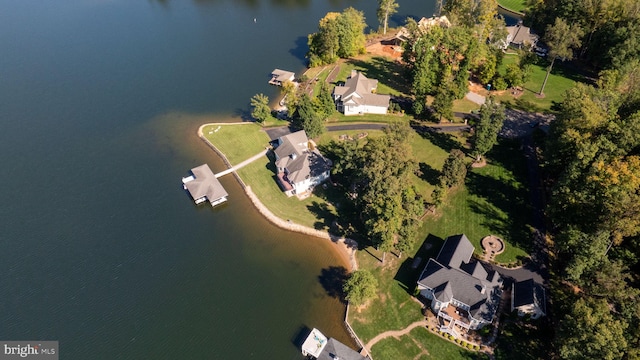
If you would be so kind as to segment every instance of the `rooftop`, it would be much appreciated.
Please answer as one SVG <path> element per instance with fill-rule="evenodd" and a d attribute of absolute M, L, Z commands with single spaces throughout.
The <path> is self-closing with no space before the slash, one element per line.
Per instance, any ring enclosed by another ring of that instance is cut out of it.
<path fill-rule="evenodd" d="M 207 164 L 204 164 L 190 170 L 194 176 L 183 179 L 184 186 L 189 192 L 196 203 L 202 202 L 202 199 L 206 198 L 209 202 L 213 204 L 217 202 L 221 199 L 225 198 L 229 195 L 215 176 Z"/>

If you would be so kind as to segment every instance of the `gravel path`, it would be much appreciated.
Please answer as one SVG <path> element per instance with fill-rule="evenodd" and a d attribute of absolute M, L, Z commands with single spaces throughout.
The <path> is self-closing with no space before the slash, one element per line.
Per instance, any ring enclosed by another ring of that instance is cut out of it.
<path fill-rule="evenodd" d="M 388 337 L 395 337 L 397 338 L 401 336 L 405 335 L 417 327 L 423 326 L 425 327 L 429 324 L 429 320 L 424 320 L 416 322 L 410 324 L 407 328 L 400 330 L 394 330 L 386 331 L 376 336 L 367 343 L 365 347 L 368 351 L 372 348 L 371 347 L 381 340 Z"/>

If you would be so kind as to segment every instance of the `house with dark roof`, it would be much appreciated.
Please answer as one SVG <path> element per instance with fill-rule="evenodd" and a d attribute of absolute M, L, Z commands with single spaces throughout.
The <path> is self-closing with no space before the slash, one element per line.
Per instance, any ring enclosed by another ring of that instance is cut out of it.
<path fill-rule="evenodd" d="M 374 79 L 369 79 L 363 74 L 353 69 L 351 74 L 343 86 L 336 86 L 333 91 L 333 97 L 336 104 L 337 110 L 341 112 L 345 115 L 374 114 L 386 114 L 388 110 L 390 99 L 390 95 L 383 95 L 375 93 L 379 81 Z"/>
<path fill-rule="evenodd" d="M 471 258 L 475 248 L 464 234 L 447 237 L 436 259 L 430 258 L 419 278 L 417 286 L 422 296 L 431 301 L 430 306 L 433 312 L 437 315 L 441 331 L 445 332 L 458 337 L 461 329 L 476 330 L 492 322 L 496 314 L 501 297 L 503 280 L 498 273 L 492 270 L 487 270 L 481 262 Z"/>
<path fill-rule="evenodd" d="M 227 201 L 228 194 L 206 163 L 190 170 L 192 175 L 182 179 L 184 189 L 188 191 L 197 205 L 207 200 L 214 206 Z"/>
<path fill-rule="evenodd" d="M 313 187 L 325 181 L 329 176 L 331 165 L 331 161 L 323 156 L 315 147 L 311 145 L 304 130 L 303 130 L 281 137 L 277 141 L 277 146 L 274 151 L 278 182 L 285 193 L 289 196 L 296 195 L 300 196 L 313 189 Z"/>
<path fill-rule="evenodd" d="M 342 343 L 332 338 L 328 338 L 317 329 L 314 328 L 302 345 L 302 354 L 305 356 L 310 356 L 319 360 L 363 360 L 367 359 L 361 354 Z"/>
<path fill-rule="evenodd" d="M 505 49 L 509 46 L 515 47 L 519 49 L 525 48 L 531 48 L 535 47 L 539 39 L 538 35 L 531 33 L 531 29 L 520 23 L 514 26 L 506 26 L 507 36 L 506 40 L 502 40 L 502 48 Z"/>
<path fill-rule="evenodd" d="M 531 279 L 514 283 L 512 288 L 511 309 L 513 311 L 517 310 L 519 316 L 530 315 L 532 319 L 536 319 L 542 316 L 546 316 L 546 301 L 545 290 L 543 286 Z"/>

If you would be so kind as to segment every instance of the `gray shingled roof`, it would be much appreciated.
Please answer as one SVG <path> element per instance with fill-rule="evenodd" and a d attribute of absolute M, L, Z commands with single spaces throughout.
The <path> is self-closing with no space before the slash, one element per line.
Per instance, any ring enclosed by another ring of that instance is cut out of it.
<path fill-rule="evenodd" d="M 474 247 L 464 234 L 449 236 L 446 240 L 437 257 L 437 260 L 442 264 L 452 267 L 459 268 L 464 263 L 468 263 L 474 251 Z"/>
<path fill-rule="evenodd" d="M 379 106 L 388 106 L 390 99 L 389 95 L 374 94 L 373 91 L 377 88 L 378 80 L 373 79 L 369 79 L 363 74 L 354 70 L 343 86 L 336 86 L 334 89 L 334 95 L 340 96 L 343 103 L 348 104 Z"/>
<path fill-rule="evenodd" d="M 530 32 L 530 28 L 519 24 L 515 26 L 510 26 L 506 27 L 507 32 L 511 35 L 511 43 L 518 45 L 521 45 L 527 43 L 534 45 L 538 40 L 538 35 L 532 34 Z"/>
<path fill-rule="evenodd" d="M 215 176 L 207 164 L 204 164 L 195 168 L 191 169 L 195 179 L 184 184 L 194 200 L 201 198 L 205 196 L 211 202 L 224 197 L 228 196 L 228 194 L 222 186 L 218 179 Z"/>
<path fill-rule="evenodd" d="M 461 234 L 447 238 L 436 259 L 430 258 L 417 283 L 433 290 L 437 301 L 448 302 L 454 299 L 468 305 L 470 309 L 469 313 L 476 319 L 492 320 L 500 300 L 500 278 L 495 271 L 488 272 L 481 263 L 471 258 L 474 248 L 465 235 Z"/>
<path fill-rule="evenodd" d="M 332 338 L 329 338 L 325 347 L 317 359 L 320 360 L 334 360 L 338 359 L 343 360 L 365 360 L 365 357 L 361 355 L 356 351 L 336 340 Z"/>
<path fill-rule="evenodd" d="M 545 298 L 544 293 L 545 291 L 541 284 L 536 283 L 532 278 L 528 280 L 521 281 L 514 284 L 514 293 L 513 306 L 516 307 L 527 305 L 534 304 L 540 308 L 545 312 Z"/>
<path fill-rule="evenodd" d="M 279 139 L 280 145 L 274 150 L 277 156 L 276 165 L 279 168 L 286 168 L 288 173 L 287 177 L 292 183 L 297 183 L 307 178 L 319 176 L 326 171 L 330 170 L 331 162 L 320 154 L 317 149 L 310 151 L 307 145 L 308 139 L 304 130 L 296 132 L 282 137 Z"/>

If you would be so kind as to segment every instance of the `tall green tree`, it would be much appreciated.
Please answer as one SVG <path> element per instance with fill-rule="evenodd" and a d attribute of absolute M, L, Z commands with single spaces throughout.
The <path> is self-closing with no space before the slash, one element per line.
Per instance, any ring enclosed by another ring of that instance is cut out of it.
<path fill-rule="evenodd" d="M 397 12 L 398 7 L 399 7 L 398 3 L 394 0 L 378 0 L 377 16 L 379 21 L 383 26 L 383 34 L 386 34 L 387 30 L 388 22 L 388 18 Z"/>
<path fill-rule="evenodd" d="M 467 167 L 465 161 L 465 154 L 461 150 L 457 149 L 453 149 L 450 153 L 445 162 L 442 169 L 442 182 L 449 188 L 457 186 L 463 184 L 467 173 Z"/>
<path fill-rule="evenodd" d="M 257 122 L 262 123 L 273 117 L 271 115 L 271 110 L 269 106 L 269 100 L 267 96 L 261 93 L 254 95 L 251 99 L 250 104 L 252 108 L 251 115 Z"/>
<path fill-rule="evenodd" d="M 298 126 L 304 130 L 309 138 L 316 138 L 324 132 L 324 124 L 322 114 L 319 113 L 312 99 L 307 94 L 303 94 L 300 98 L 297 108 L 297 117 L 296 122 Z"/>
<path fill-rule="evenodd" d="M 319 92 L 316 96 L 315 99 L 317 111 L 322 116 L 323 120 L 327 118 L 333 114 L 336 110 L 335 103 L 331 94 L 329 87 L 325 81 L 323 81 L 320 88 Z"/>
<path fill-rule="evenodd" d="M 569 307 L 569 313 L 564 316 L 560 322 L 560 329 L 562 342 L 558 344 L 560 355 L 563 359 L 603 359 L 607 360 L 622 359 L 628 345 L 624 335 L 628 326 L 626 322 L 617 319 L 612 315 L 609 305 L 604 299 L 586 298 L 580 298 Z"/>
<path fill-rule="evenodd" d="M 375 298 L 377 293 L 378 281 L 368 270 L 362 269 L 353 272 L 346 281 L 343 286 L 343 292 L 344 290 L 346 300 L 353 305 L 358 306 L 365 304 L 366 302 Z"/>
<path fill-rule="evenodd" d="M 573 58 L 573 51 L 581 45 L 581 39 L 583 35 L 583 31 L 579 25 L 569 25 L 561 18 L 556 18 L 554 24 L 547 27 L 544 39 L 549 48 L 548 57 L 552 60 L 549 66 L 539 93 L 542 96 L 549 76 L 549 75 L 556 60 L 561 59 L 562 61 Z"/>
<path fill-rule="evenodd" d="M 365 41 L 364 30 L 366 27 L 364 13 L 355 9 L 350 6 L 341 13 L 330 12 L 319 21 L 318 33 L 309 34 L 308 39 L 309 51 L 307 55 L 311 66 L 316 66 L 333 63 L 339 58 L 346 58 L 365 52 Z"/>
<path fill-rule="evenodd" d="M 479 162 L 484 155 L 491 150 L 496 143 L 498 134 L 502 127 L 505 117 L 505 109 L 503 105 L 497 103 L 493 97 L 489 97 L 480 109 L 480 117 L 475 126 L 472 138 L 472 154 L 476 157 L 476 161 Z"/>

